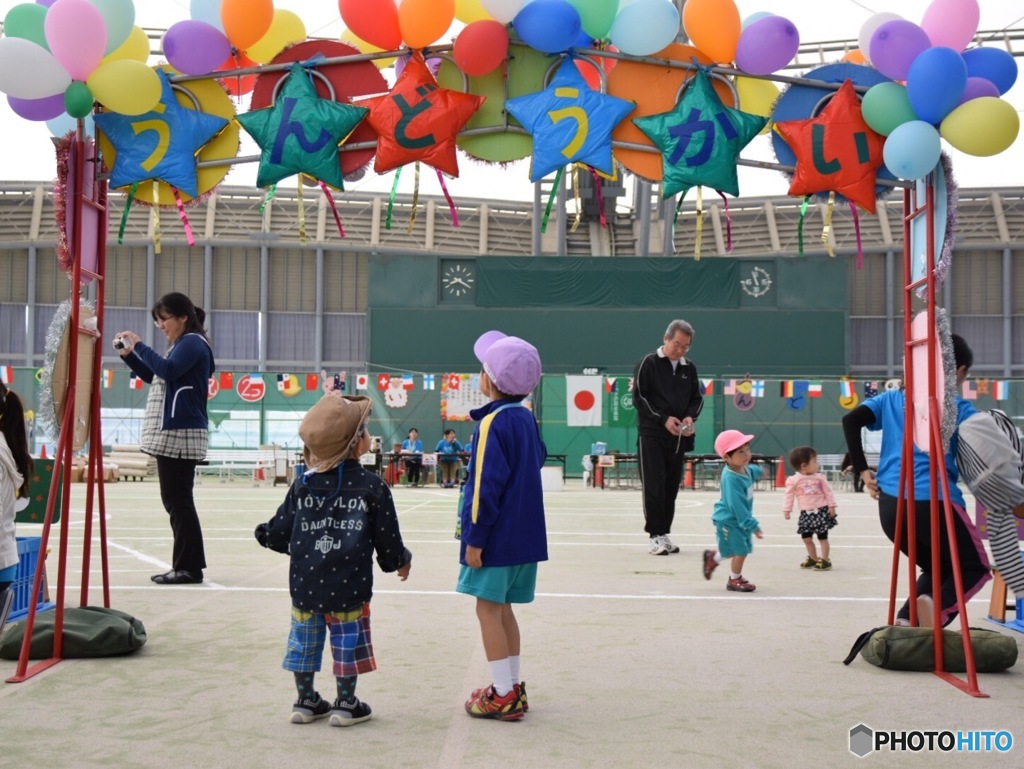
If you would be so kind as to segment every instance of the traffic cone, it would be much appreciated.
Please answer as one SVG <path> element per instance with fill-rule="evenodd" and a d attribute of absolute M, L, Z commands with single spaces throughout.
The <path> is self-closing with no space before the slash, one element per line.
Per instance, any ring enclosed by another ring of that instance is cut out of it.
<path fill-rule="evenodd" d="M 265 475 L 263 467 L 259 465 L 254 471 L 254 483 L 261 483 L 265 481 Z"/>
<path fill-rule="evenodd" d="M 786 485 L 786 478 L 785 461 L 783 456 L 780 456 L 778 462 L 778 467 L 776 477 L 775 487 L 778 489 L 784 489 Z"/>
<path fill-rule="evenodd" d="M 684 488 L 694 490 L 694 483 L 693 462 L 687 462 L 685 472 L 683 484 Z"/>
<path fill-rule="evenodd" d="M 39 459 L 48 459 L 47 451 L 46 449 L 46 445 L 42 444 L 40 455 Z"/>

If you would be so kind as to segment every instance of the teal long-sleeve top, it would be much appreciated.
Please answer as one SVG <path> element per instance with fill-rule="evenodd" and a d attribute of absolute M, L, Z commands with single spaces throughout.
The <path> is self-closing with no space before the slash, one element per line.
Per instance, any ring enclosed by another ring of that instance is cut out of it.
<path fill-rule="evenodd" d="M 748 533 L 753 533 L 760 528 L 759 522 L 753 515 L 753 496 L 754 484 L 763 474 L 763 468 L 756 465 L 748 465 L 742 473 L 734 470 L 727 466 L 723 469 L 721 477 L 721 497 L 715 504 L 712 520 L 717 523 L 729 523 Z"/>

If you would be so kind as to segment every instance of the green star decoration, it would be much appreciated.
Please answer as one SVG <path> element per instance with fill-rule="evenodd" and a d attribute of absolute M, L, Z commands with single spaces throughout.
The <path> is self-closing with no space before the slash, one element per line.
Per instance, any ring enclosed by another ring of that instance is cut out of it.
<path fill-rule="evenodd" d="M 685 195 L 692 186 L 703 185 L 735 196 L 739 195 L 736 160 L 739 154 L 763 129 L 769 119 L 724 106 L 712 86 L 705 71 L 699 68 L 680 101 L 672 111 L 633 119 L 634 124 L 661 150 L 663 161 L 663 197 L 667 198 L 681 191 Z"/>
<path fill-rule="evenodd" d="M 297 62 L 292 67 L 272 107 L 237 115 L 236 119 L 262 149 L 257 177 L 257 186 L 266 187 L 292 175 L 303 173 L 339 189 L 343 189 L 343 176 L 338 155 L 340 146 L 369 111 L 365 108 L 320 98 L 301 64 Z"/>

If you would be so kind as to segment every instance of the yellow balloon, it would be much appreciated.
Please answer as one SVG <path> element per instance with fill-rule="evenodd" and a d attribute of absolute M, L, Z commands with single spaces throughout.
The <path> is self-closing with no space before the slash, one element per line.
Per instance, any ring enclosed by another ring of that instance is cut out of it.
<path fill-rule="evenodd" d="M 153 109 L 161 98 L 161 82 L 155 71 L 142 62 L 125 59 L 102 64 L 94 70 L 86 82 L 95 99 L 111 111 L 127 115 L 141 115 Z"/>
<path fill-rule="evenodd" d="M 779 96 L 779 90 L 773 81 L 737 76 L 735 80 L 735 85 L 739 99 L 738 109 L 748 113 L 770 118 L 774 104 Z M 769 132 L 772 124 L 768 123 L 760 133 L 764 134 Z"/>
<path fill-rule="evenodd" d="M 349 29 L 345 29 L 340 36 L 340 41 L 356 48 L 362 53 L 377 53 L 384 50 L 367 42 L 358 37 Z M 396 57 L 390 57 L 372 60 L 378 69 L 384 69 L 394 64 Z"/>
<path fill-rule="evenodd" d="M 491 20 L 492 18 L 483 7 L 480 0 L 455 0 L 455 18 L 464 23 L 469 24 L 475 21 L 482 20 Z"/>
<path fill-rule="evenodd" d="M 941 136 L 958 150 L 971 155 L 985 157 L 998 154 L 1011 146 L 1019 133 L 1020 123 L 1019 115 L 1011 104 L 997 97 L 980 97 L 963 103 L 947 115 L 940 125 Z"/>
<path fill-rule="evenodd" d="M 259 63 L 268 63 L 287 46 L 305 40 L 306 36 L 306 28 L 301 19 L 292 11 L 281 9 L 275 9 L 270 27 L 263 37 L 247 49 L 246 54 L 250 59 Z"/>
<path fill-rule="evenodd" d="M 112 61 L 123 60 L 131 60 L 146 63 L 149 57 L 151 48 L 148 36 L 144 30 L 134 25 L 126 40 L 116 49 L 104 57 L 101 61 L 101 65 Z"/>

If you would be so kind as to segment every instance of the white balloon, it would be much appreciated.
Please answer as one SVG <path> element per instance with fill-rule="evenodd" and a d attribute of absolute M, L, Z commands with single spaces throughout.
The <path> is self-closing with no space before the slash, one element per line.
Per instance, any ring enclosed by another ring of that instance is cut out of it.
<path fill-rule="evenodd" d="M 69 73 L 51 53 L 41 46 L 29 40 L 5 37 L 0 39 L 0 91 L 16 98 L 29 99 L 45 98 L 64 91 L 71 84 L 71 77 Z"/>
<path fill-rule="evenodd" d="M 506 24 L 510 22 L 519 12 L 525 4 L 523 0 L 480 0 L 480 3 L 483 8 L 493 19 Z"/>
<path fill-rule="evenodd" d="M 882 12 L 873 15 L 863 24 L 859 32 L 858 41 L 861 52 L 868 58 L 870 47 L 870 42 L 875 31 L 883 24 L 889 21 L 904 19 L 899 14 L 891 12 Z"/>

